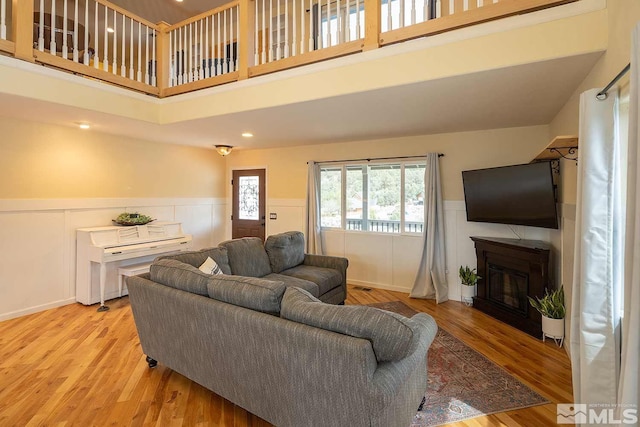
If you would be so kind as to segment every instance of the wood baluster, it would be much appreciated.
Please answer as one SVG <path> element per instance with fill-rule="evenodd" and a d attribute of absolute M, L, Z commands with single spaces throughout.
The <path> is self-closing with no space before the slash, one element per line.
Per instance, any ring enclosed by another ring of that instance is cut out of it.
<path fill-rule="evenodd" d="M 228 73 L 229 69 L 228 67 L 227 48 L 227 9 L 225 9 L 223 13 L 223 47 L 222 45 L 223 51 L 223 72 L 224 74 Z"/>
<path fill-rule="evenodd" d="M 108 13 L 109 9 L 105 4 L 104 13 L 104 42 L 103 46 L 104 50 L 103 51 L 104 55 L 103 56 L 103 70 L 107 72 L 109 67 L 108 52 Z"/>
<path fill-rule="evenodd" d="M 126 17 L 124 14 L 122 17 L 122 31 L 121 52 L 122 63 L 121 65 L 120 74 L 122 77 L 126 77 L 127 72 L 126 63 Z"/>
<path fill-rule="evenodd" d="M 281 39 L 281 16 L 280 5 L 281 1 L 280 0 L 275 0 L 277 1 L 276 14 L 276 29 L 277 33 L 276 40 L 276 55 L 275 59 L 278 60 L 282 58 Z"/>
<path fill-rule="evenodd" d="M 89 52 L 89 0 L 85 0 L 85 15 L 84 24 L 85 28 L 84 35 L 84 50 L 83 61 L 84 65 L 89 66 L 90 57 Z"/>
<path fill-rule="evenodd" d="M 44 0 L 40 0 L 40 4 L 39 27 L 38 50 L 42 52 L 44 52 L 44 15 L 45 5 Z"/>
<path fill-rule="evenodd" d="M 134 80 L 134 48 L 133 44 L 134 34 L 134 20 L 130 18 L 129 47 L 129 79 Z"/>
<path fill-rule="evenodd" d="M 236 39 L 238 44 L 236 45 L 235 68 L 236 71 L 241 71 L 239 75 L 240 78 L 248 78 L 248 62 L 249 56 L 248 54 L 250 46 L 243 47 L 242 44 L 249 44 L 249 34 L 247 33 L 250 26 L 247 21 L 243 26 L 242 19 L 247 19 L 247 16 L 244 17 L 240 15 L 240 4 L 236 8 Z M 246 42 L 241 41 L 240 36 L 240 31 L 241 25 L 244 29 L 244 34 L 247 34 Z M 242 64 L 242 70 L 239 69 L 239 62 L 241 57 L 243 59 Z"/>
<path fill-rule="evenodd" d="M 229 43 L 230 51 L 229 64 L 230 62 L 229 71 L 231 72 L 235 71 L 234 47 L 233 45 L 234 27 L 234 16 L 233 11 L 234 7 L 229 9 L 230 15 L 230 32 Z"/>
<path fill-rule="evenodd" d="M 78 13 L 79 15 L 78 2 L 80 0 L 75 0 L 74 19 L 73 42 L 73 52 L 72 57 L 74 62 L 79 63 L 78 35 Z"/>
<path fill-rule="evenodd" d="M 67 0 L 63 0 L 63 17 L 62 40 L 62 59 L 68 59 L 68 55 L 67 28 L 68 5 Z"/>
<path fill-rule="evenodd" d="M 117 39 L 118 30 L 117 25 L 117 14 L 116 10 L 114 10 L 113 19 L 114 24 L 113 25 L 113 36 L 114 34 L 113 43 L 113 52 L 112 71 L 113 75 L 117 75 L 118 72 L 117 61 L 118 56 L 117 53 L 118 48 Z"/>
<path fill-rule="evenodd" d="M 288 58 L 290 56 L 289 53 L 289 25 L 288 0 L 284 0 L 285 4 L 284 23 L 285 28 L 284 41 L 284 58 Z"/>
<path fill-rule="evenodd" d="M 204 25 L 202 25 L 202 20 L 201 18 L 199 28 L 200 26 L 200 58 L 198 61 L 198 67 L 200 68 L 200 72 L 198 73 L 198 77 L 200 77 L 200 80 L 204 79 L 204 65 L 202 62 L 204 58 L 203 51 L 204 46 L 202 45 L 204 41 L 202 38 L 202 33 L 204 30 Z"/>
<path fill-rule="evenodd" d="M 164 39 L 164 28 L 166 27 L 166 23 L 159 27 L 163 29 L 163 32 L 154 30 L 154 36 L 152 39 L 152 51 L 151 74 L 151 82 L 152 86 L 157 86 L 157 73 L 156 50 L 156 38 L 159 36 Z M 167 61 L 162 61 L 162 66 L 165 71 L 166 70 L 166 65 Z M 162 76 L 166 77 L 166 75 L 164 70 Z M 164 79 L 161 81 L 166 81 L 166 78 L 162 78 Z M 161 48 L 163 46 L 158 46 Z M 161 85 L 164 86 L 164 83 Z"/>
<path fill-rule="evenodd" d="M 305 16 L 305 0 L 299 0 L 301 1 L 300 8 L 300 24 L 301 28 L 300 35 L 300 52 L 302 55 L 305 51 L 305 29 L 306 31 L 305 24 L 306 21 Z"/>
<path fill-rule="evenodd" d="M 142 26 L 141 22 L 138 22 L 138 41 L 137 62 L 137 74 L 136 79 L 138 82 L 142 82 L 142 73 L 141 69 L 142 57 L 141 53 L 142 41 L 142 31 L 141 33 Z"/>
<path fill-rule="evenodd" d="M 209 59 L 209 17 L 208 15 L 205 19 L 205 78 L 210 78 L 211 76 L 211 65 Z"/>
<path fill-rule="evenodd" d="M 55 19 L 56 13 L 56 1 L 52 0 L 51 8 L 50 27 L 51 31 L 50 40 L 50 52 L 52 55 L 56 55 L 57 48 L 56 47 L 56 39 L 55 41 L 56 27 Z"/>
<path fill-rule="evenodd" d="M 265 20 L 266 22 L 266 15 L 265 0 L 262 0 L 262 46 L 261 59 L 261 63 L 266 63 L 267 61 L 267 47 L 266 45 L 267 41 L 266 26 Z"/>
<path fill-rule="evenodd" d="M 99 18 L 99 4 L 95 2 L 95 7 L 94 12 L 95 16 L 94 29 L 95 34 L 94 51 L 94 59 L 93 57 L 94 64 L 94 68 L 99 69 L 99 33 L 98 28 L 99 28 L 98 24 Z"/>
<path fill-rule="evenodd" d="M 222 13 L 218 13 L 217 16 L 218 20 L 217 31 L 217 75 L 221 75 L 223 71 L 222 59 L 221 46 L 221 19 Z"/>
<path fill-rule="evenodd" d="M 149 68 L 150 67 L 149 58 L 149 28 L 146 24 L 145 27 L 145 62 L 144 60 L 145 66 L 145 82 L 146 84 L 150 84 Z M 169 46 L 171 46 L 171 42 L 169 42 Z"/>
<path fill-rule="evenodd" d="M 187 53 L 186 51 L 188 61 L 187 78 L 187 82 L 194 82 L 193 69 L 193 27 L 192 23 L 189 23 L 188 30 L 188 38 Z"/>

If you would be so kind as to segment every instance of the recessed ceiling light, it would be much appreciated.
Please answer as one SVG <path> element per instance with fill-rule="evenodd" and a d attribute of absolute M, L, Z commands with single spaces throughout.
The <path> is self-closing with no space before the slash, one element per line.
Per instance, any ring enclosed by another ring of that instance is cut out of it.
<path fill-rule="evenodd" d="M 114 29 L 110 27 L 108 27 L 107 30 L 108 33 L 114 33 Z"/>
<path fill-rule="evenodd" d="M 251 132 L 245 132 L 241 134 L 241 136 L 246 138 L 250 138 L 254 136 Z"/>
<path fill-rule="evenodd" d="M 175 0 L 178 2 L 182 2 L 184 0 Z"/>
<path fill-rule="evenodd" d="M 80 123 L 79 125 L 80 129 L 84 129 L 85 130 L 90 129 L 90 124 L 86 123 Z"/>

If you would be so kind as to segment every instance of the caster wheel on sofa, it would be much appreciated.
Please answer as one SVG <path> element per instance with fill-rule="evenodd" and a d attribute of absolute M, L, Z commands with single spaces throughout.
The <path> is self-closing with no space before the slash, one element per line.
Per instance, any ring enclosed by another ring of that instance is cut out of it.
<path fill-rule="evenodd" d="M 148 364 L 149 368 L 154 368 L 156 367 L 158 362 L 152 358 L 148 356 L 146 357 L 146 361 Z"/>

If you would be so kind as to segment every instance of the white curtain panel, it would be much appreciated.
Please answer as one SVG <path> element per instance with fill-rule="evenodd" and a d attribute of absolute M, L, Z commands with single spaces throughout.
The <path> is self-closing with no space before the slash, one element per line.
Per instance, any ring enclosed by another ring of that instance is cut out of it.
<path fill-rule="evenodd" d="M 307 206 L 306 237 L 306 252 L 310 254 L 322 255 L 324 254 L 321 236 L 320 209 L 320 167 L 316 162 L 310 161 L 308 164 L 308 182 L 306 208 Z"/>
<path fill-rule="evenodd" d="M 640 142 L 640 25 L 637 25 L 633 33 L 631 59 L 631 72 L 629 118 L 629 130 L 627 175 L 626 225 L 624 295 L 624 315 L 622 328 L 621 371 L 619 393 L 619 404 L 624 405 L 635 405 L 636 409 L 640 407 L 640 400 L 638 392 L 640 380 L 639 370 L 640 358 L 640 200 L 638 193 L 640 189 L 640 177 L 637 172 L 640 167 L 640 153 L 638 149 Z"/>
<path fill-rule="evenodd" d="M 617 404 L 620 351 L 620 336 L 619 332 L 621 312 L 620 299 L 622 265 L 622 247 L 624 227 L 621 211 L 621 185 L 619 169 L 619 142 L 616 134 L 618 93 L 612 90 L 604 101 L 596 99 L 598 88 L 581 93 L 580 104 L 580 142 L 576 212 L 576 234 L 573 282 L 572 287 L 571 352 L 573 376 L 574 402 L 578 404 Z"/>
<path fill-rule="evenodd" d="M 435 299 L 438 304 L 448 300 L 448 285 L 446 281 L 445 268 L 444 223 L 443 204 L 439 166 L 439 157 L 437 153 L 428 153 L 425 171 L 425 217 L 424 221 L 425 225 L 423 248 L 420 266 L 410 296 L 416 298 Z"/>

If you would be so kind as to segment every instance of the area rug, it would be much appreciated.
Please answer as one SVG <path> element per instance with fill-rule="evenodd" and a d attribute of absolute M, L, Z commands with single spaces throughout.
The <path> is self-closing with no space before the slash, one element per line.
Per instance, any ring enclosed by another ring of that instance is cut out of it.
<path fill-rule="evenodd" d="M 512 376 L 500 367 L 447 332 L 440 328 L 428 352 L 428 383 L 425 396 L 410 427 L 433 427 L 485 415 L 544 404 L 548 401 Z M 398 313 L 409 317 L 417 312 L 400 301 L 385 302 L 368 305 Z"/>

